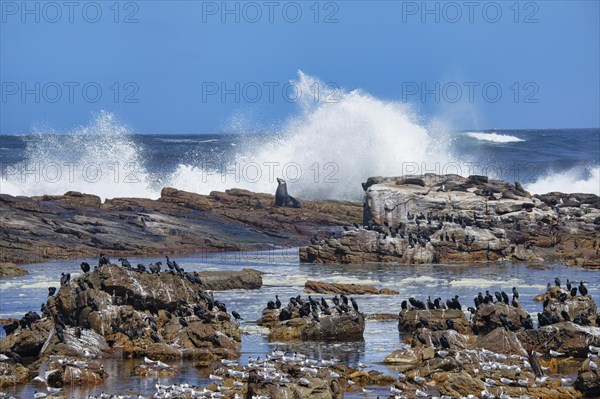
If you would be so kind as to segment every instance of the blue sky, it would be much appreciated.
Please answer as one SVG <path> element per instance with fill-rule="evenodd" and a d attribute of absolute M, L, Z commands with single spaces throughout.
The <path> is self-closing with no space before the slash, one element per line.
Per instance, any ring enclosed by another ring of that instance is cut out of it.
<path fill-rule="evenodd" d="M 444 119 L 457 129 L 585 127 L 600 127 L 600 13 L 598 1 L 472 2 L 472 9 L 461 2 L 349 1 L 261 2 L 139 1 L 75 2 L 70 9 L 63 2 L 1 1 L 0 55 L 1 63 L 0 133 L 27 133 L 36 125 L 64 131 L 88 122 L 93 114 L 103 109 L 113 113 L 137 133 L 205 133 L 230 131 L 236 116 L 247 115 L 253 127 L 270 126 L 298 112 L 298 106 L 283 89 L 290 80 L 296 79 L 298 69 L 344 90 L 359 89 L 383 100 L 411 103 L 423 120 Z M 273 98 L 269 98 L 269 87 L 273 87 Z M 223 98 L 222 88 L 230 91 Z"/>

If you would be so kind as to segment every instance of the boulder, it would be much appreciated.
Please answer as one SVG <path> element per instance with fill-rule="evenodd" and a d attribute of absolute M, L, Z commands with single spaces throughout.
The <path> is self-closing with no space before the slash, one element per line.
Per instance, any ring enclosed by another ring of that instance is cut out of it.
<path fill-rule="evenodd" d="M 262 286 L 262 275 L 263 273 L 256 270 L 244 268 L 239 271 L 204 271 L 198 273 L 202 281 L 202 288 L 205 290 L 220 291 L 227 290 L 250 289 L 260 289 Z"/>
<path fill-rule="evenodd" d="M 103 336 L 90 329 L 86 329 L 79 327 L 71 327 L 63 329 L 64 342 L 61 342 L 54 331 L 51 332 L 50 337 L 46 341 L 40 352 L 40 356 L 53 356 L 79 358 L 101 358 L 110 356 L 111 352 L 109 346 L 106 342 Z"/>
<path fill-rule="evenodd" d="M 19 328 L 13 333 L 1 339 L 0 340 L 0 353 L 3 352 L 11 351 L 23 357 L 31 357 L 38 356 L 44 344 L 50 333 L 54 328 L 54 323 L 49 319 L 45 318 L 37 321 L 31 324 L 31 328 Z"/>
<path fill-rule="evenodd" d="M 293 317 L 292 319 L 284 321 L 279 321 L 279 309 L 273 310 L 265 310 L 258 324 L 270 328 L 269 339 L 278 341 L 299 340 L 317 341 L 322 340 L 351 341 L 362 340 L 365 327 L 365 318 L 362 313 L 351 311 L 339 314 L 334 309 L 331 316 L 324 315 L 320 315 L 320 322 L 311 317 Z"/>
<path fill-rule="evenodd" d="M 535 348 L 535 350 L 549 357 L 549 351 L 552 350 L 559 352 L 564 353 L 568 356 L 583 358 L 587 356 L 589 345 L 600 346 L 600 327 L 585 326 L 581 326 L 571 322 L 563 322 L 541 327 L 534 329 L 519 331 L 517 336 L 523 344 Z"/>
<path fill-rule="evenodd" d="M 573 320 L 576 316 L 581 315 L 588 316 L 591 320 L 593 315 L 597 312 L 597 307 L 591 295 L 571 297 L 569 293 L 569 298 L 563 302 L 556 300 L 551 300 L 544 310 L 543 313 L 548 316 L 556 316 L 560 320 L 564 320 L 562 313 L 564 310 L 569 316 L 570 320 Z"/>
<path fill-rule="evenodd" d="M 326 294 L 337 295 L 341 294 L 348 295 L 362 295 L 366 294 L 375 295 L 396 295 L 400 292 L 389 289 L 378 289 L 372 286 L 357 284 L 346 284 L 322 282 L 313 280 L 306 280 L 303 292 L 308 293 Z"/>
<path fill-rule="evenodd" d="M 0 278 L 5 278 L 25 275 L 29 273 L 27 270 L 14 263 L 10 262 L 0 262 Z"/>
<path fill-rule="evenodd" d="M 477 340 L 474 344 L 476 348 L 489 350 L 498 353 L 509 355 L 527 356 L 527 352 L 515 333 L 504 328 L 497 328 L 484 335 L 478 335 Z"/>
<path fill-rule="evenodd" d="M 582 392 L 584 397 L 600 397 L 600 375 L 597 370 L 593 371 L 585 371 L 580 373 L 577 378 L 573 385 L 578 391 Z"/>
<path fill-rule="evenodd" d="M 520 321 L 520 317 L 527 318 L 528 314 L 521 306 L 517 307 L 503 303 L 505 302 L 497 302 L 493 303 L 483 304 L 477 308 L 473 318 L 473 329 L 479 334 L 486 334 L 499 327 L 504 327 L 500 316 L 503 315 L 507 321 L 511 323 L 514 332 L 523 329 L 524 329 Z"/>
<path fill-rule="evenodd" d="M 47 382 L 49 386 L 58 388 L 67 385 L 97 385 L 103 383 L 108 376 L 102 364 L 96 361 L 83 361 L 70 358 L 52 362 L 48 365 L 47 374 Z"/>
<path fill-rule="evenodd" d="M 0 364 L 0 388 L 17 385 L 24 384 L 29 381 L 29 370 L 21 364 L 13 362 L 7 361 L 2 361 Z"/>
<path fill-rule="evenodd" d="M 465 315 L 461 310 L 453 309 L 443 309 L 419 310 L 415 308 L 400 311 L 398 318 L 399 318 L 398 329 L 401 332 L 411 332 L 422 326 L 421 322 L 421 318 L 427 319 L 428 323 L 428 328 L 432 329 L 433 328 L 444 330 L 449 329 L 447 320 L 451 320 L 453 323 L 455 328 L 459 333 L 466 334 L 471 332 L 471 327 L 469 322 Z"/>

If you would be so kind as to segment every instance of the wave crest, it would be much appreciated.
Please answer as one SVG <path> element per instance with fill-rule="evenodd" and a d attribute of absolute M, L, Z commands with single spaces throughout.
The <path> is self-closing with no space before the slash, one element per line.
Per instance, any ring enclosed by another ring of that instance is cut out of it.
<path fill-rule="evenodd" d="M 553 173 L 549 174 L 533 183 L 526 185 L 527 190 L 535 194 L 543 194 L 551 192 L 576 193 L 592 193 L 600 196 L 600 166 L 591 166 L 584 168 L 574 168 L 563 172 Z"/>
<path fill-rule="evenodd" d="M 468 132 L 464 135 L 473 138 L 480 141 L 484 141 L 496 143 L 505 143 L 522 142 L 526 140 L 514 136 L 502 134 L 492 133 L 472 132 Z"/>

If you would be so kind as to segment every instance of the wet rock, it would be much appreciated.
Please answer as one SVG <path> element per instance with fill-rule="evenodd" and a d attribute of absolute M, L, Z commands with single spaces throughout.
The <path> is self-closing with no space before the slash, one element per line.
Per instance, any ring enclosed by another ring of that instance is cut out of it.
<path fill-rule="evenodd" d="M 84 361 L 69 358 L 51 362 L 48 366 L 48 373 L 47 382 L 50 387 L 62 387 L 65 385 L 95 385 L 103 383 L 108 376 L 102 364 L 96 361 Z"/>
<path fill-rule="evenodd" d="M 10 361 L 0 361 L 0 388 L 5 387 L 16 385 L 24 384 L 28 382 L 29 378 L 29 370 L 21 364 Z"/>
<path fill-rule="evenodd" d="M 577 378 L 573 385 L 576 389 L 582 393 L 584 397 L 596 397 L 600 396 L 600 375 L 597 370 L 595 371 L 585 371 L 580 373 Z"/>
<path fill-rule="evenodd" d="M 372 286 L 357 284 L 346 284 L 322 282 L 311 280 L 306 280 L 304 288 L 304 292 L 307 293 L 328 294 L 335 295 L 343 294 L 348 295 L 362 295 L 366 294 L 377 295 L 397 295 L 398 291 L 387 289 L 378 289 Z"/>
<path fill-rule="evenodd" d="M 399 331 L 404 332 L 410 332 L 414 331 L 418 328 L 423 327 L 421 319 L 425 319 L 428 323 L 427 327 L 431 329 L 445 330 L 450 329 L 447 319 L 451 321 L 454 328 L 459 332 L 465 334 L 471 332 L 471 327 L 469 322 L 465 315 L 461 310 L 453 309 L 443 309 L 419 310 L 415 308 L 410 309 L 401 310 L 398 316 L 399 320 L 398 327 Z"/>
<path fill-rule="evenodd" d="M 0 262 L 0 278 L 5 278 L 25 275 L 29 272 L 18 265 L 14 263 L 8 262 Z"/>

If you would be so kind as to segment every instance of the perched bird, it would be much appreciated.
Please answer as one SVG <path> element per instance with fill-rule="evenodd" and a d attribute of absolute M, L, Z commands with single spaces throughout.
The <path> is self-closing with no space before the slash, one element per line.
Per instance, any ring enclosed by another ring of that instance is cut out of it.
<path fill-rule="evenodd" d="M 441 335 L 440 339 L 440 343 L 442 347 L 442 348 L 447 349 L 451 348 L 450 347 L 450 345 L 447 339 L 444 335 Z"/>
<path fill-rule="evenodd" d="M 416 332 L 415 335 L 415 336 L 417 339 L 421 344 L 426 346 L 427 345 L 427 341 L 425 339 L 420 333 Z"/>
<path fill-rule="evenodd" d="M 104 254 L 100 254 L 99 258 L 98 267 L 101 267 L 105 265 L 109 265 L 110 264 L 110 260 Z"/>
<path fill-rule="evenodd" d="M 519 298 L 519 294 L 516 288 L 517 287 L 512 287 L 512 291 L 515 298 Z"/>
<path fill-rule="evenodd" d="M 61 286 L 64 285 L 68 284 L 70 281 L 70 273 L 61 273 L 61 278 L 60 280 Z"/>
<path fill-rule="evenodd" d="M 579 287 L 579 291 L 582 296 L 586 296 L 588 294 L 588 290 L 585 286 L 583 281 L 581 281 Z"/>
<path fill-rule="evenodd" d="M 549 352 L 550 355 L 554 357 L 560 357 L 565 355 L 565 353 L 561 352 L 555 351 L 551 349 Z"/>
<path fill-rule="evenodd" d="M 356 312 L 360 311 L 359 310 L 357 303 L 354 298 L 352 298 L 350 299 L 353 307 Z"/>
<path fill-rule="evenodd" d="M 90 271 L 90 266 L 87 262 L 83 262 L 80 264 L 81 270 L 85 273 L 86 273 Z"/>
<path fill-rule="evenodd" d="M 238 312 L 234 311 L 231 312 L 231 313 L 233 317 L 237 320 L 243 319 Z"/>

